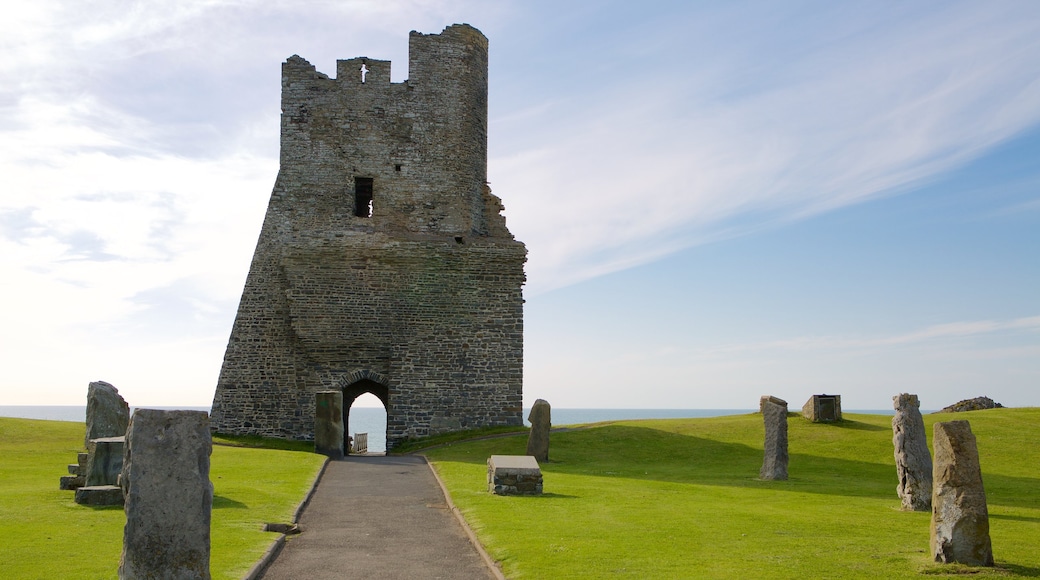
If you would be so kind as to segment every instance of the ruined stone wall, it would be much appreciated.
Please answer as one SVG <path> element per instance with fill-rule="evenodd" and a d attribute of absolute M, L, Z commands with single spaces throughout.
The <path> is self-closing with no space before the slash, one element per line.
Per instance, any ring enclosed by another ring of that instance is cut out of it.
<path fill-rule="evenodd" d="M 280 169 L 245 286 L 214 399 L 212 423 L 219 432 L 312 439 L 315 391 L 346 388 L 360 374 L 382 377 L 388 390 L 388 446 L 403 438 L 480 426 L 522 423 L 522 287 L 526 249 L 506 229 L 501 203 L 486 185 L 487 125 L 487 39 L 468 25 L 454 25 L 437 34 L 410 33 L 408 81 L 390 83 L 390 63 L 364 57 L 338 61 L 336 79 L 329 78 L 297 55 L 283 63 Z M 371 194 L 371 213 L 357 203 Z"/>

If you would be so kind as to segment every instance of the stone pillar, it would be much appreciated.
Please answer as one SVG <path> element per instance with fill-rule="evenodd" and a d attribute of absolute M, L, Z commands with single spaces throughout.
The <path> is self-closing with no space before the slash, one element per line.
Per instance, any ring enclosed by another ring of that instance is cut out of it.
<path fill-rule="evenodd" d="M 315 394 L 315 452 L 326 455 L 333 459 L 342 459 L 348 450 L 344 450 L 344 437 L 345 429 L 343 421 L 343 392 L 338 391 L 320 391 Z"/>
<path fill-rule="evenodd" d="M 765 430 L 764 457 L 763 465 L 760 471 L 760 478 L 764 480 L 788 480 L 787 470 L 789 457 L 788 450 L 787 420 L 788 406 L 787 401 L 771 396 L 763 396 L 760 400 L 760 409 L 763 415 Z"/>
<path fill-rule="evenodd" d="M 526 454 L 534 457 L 537 461 L 544 462 L 548 461 L 550 431 L 551 427 L 551 405 L 543 399 L 537 399 L 534 404 L 529 415 L 528 420 L 531 424 Z"/>
<path fill-rule="evenodd" d="M 933 443 L 935 452 L 930 540 L 931 552 L 936 562 L 947 563 L 958 563 L 975 566 L 993 566 L 994 562 L 989 533 L 988 512 L 976 442 L 968 421 L 960 420 L 934 424 Z"/>
<path fill-rule="evenodd" d="M 167 411 L 138 409 L 131 419 L 126 438 L 121 484 L 124 492 L 126 521 L 123 548 L 118 573 L 119 580 L 144 579 L 210 579 L 210 531 L 213 488 L 209 478 L 210 457 L 212 448 L 208 414 L 200 411 Z"/>
<path fill-rule="evenodd" d="M 919 400 L 917 395 L 903 393 L 893 398 L 895 413 L 892 421 L 894 454 L 898 479 L 897 494 L 901 501 L 902 509 L 916 511 L 927 511 L 931 508 L 932 486 L 932 462 L 927 443 L 923 418 L 919 409 Z"/>
<path fill-rule="evenodd" d="M 84 442 L 84 448 L 89 448 L 91 440 L 95 439 L 113 437 L 120 437 L 126 434 L 129 418 L 129 407 L 113 385 L 103 381 L 90 382 L 88 388 L 86 414 L 86 430 Z"/>

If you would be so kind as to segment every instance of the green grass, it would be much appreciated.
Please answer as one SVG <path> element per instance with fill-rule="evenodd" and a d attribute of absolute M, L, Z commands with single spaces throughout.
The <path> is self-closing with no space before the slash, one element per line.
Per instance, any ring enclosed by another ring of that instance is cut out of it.
<path fill-rule="evenodd" d="M 93 508 L 75 504 L 74 492 L 58 490 L 59 477 L 66 474 L 66 465 L 74 462 L 83 442 L 83 423 L 0 418 L 0 520 L 6 524 L 0 554 L 0 577 L 23 579 L 114 579 L 121 551 L 125 518 L 121 507 Z M 214 579 L 240 579 L 257 562 L 276 536 L 260 530 L 265 522 L 288 522 L 307 492 L 325 457 L 306 452 L 214 445 L 210 476 L 215 488 L 211 533 L 211 572 Z M 238 444 L 261 445 L 260 440 Z"/>
<path fill-rule="evenodd" d="M 467 440 L 499 436 L 509 434 L 528 433 L 528 428 L 520 426 L 494 426 L 455 432 L 414 439 L 407 439 L 396 444 L 390 454 L 395 455 L 413 453 L 430 448 Z"/>
<path fill-rule="evenodd" d="M 996 569 L 977 569 L 933 564 L 927 556 L 930 514 L 899 511 L 889 416 L 851 415 L 840 425 L 813 424 L 793 415 L 789 420 L 790 481 L 769 482 L 756 479 L 762 460 L 763 427 L 760 414 L 701 419 L 618 422 L 552 435 L 549 463 L 542 465 L 546 494 L 538 497 L 497 497 L 486 492 L 486 458 L 492 454 L 524 454 L 526 443 L 524 436 L 459 443 L 427 452 L 470 525 L 509 578 L 908 578 L 969 573 L 978 578 L 1040 577 L 1040 409 L 1030 408 L 925 416 L 929 435 L 934 422 L 968 418 L 977 437 L 987 496 Z"/>

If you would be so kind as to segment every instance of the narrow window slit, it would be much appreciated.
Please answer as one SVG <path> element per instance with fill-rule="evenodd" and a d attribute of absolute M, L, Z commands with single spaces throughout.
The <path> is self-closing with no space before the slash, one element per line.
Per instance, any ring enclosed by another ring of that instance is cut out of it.
<path fill-rule="evenodd" d="M 355 177 L 355 216 L 359 217 L 370 218 L 373 214 L 373 178 Z"/>

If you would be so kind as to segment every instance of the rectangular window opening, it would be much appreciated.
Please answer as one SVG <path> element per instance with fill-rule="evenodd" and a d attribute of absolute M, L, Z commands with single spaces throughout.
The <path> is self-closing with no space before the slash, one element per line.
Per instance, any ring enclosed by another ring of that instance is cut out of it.
<path fill-rule="evenodd" d="M 370 218 L 373 214 L 373 178 L 355 177 L 355 216 L 359 217 Z"/>

